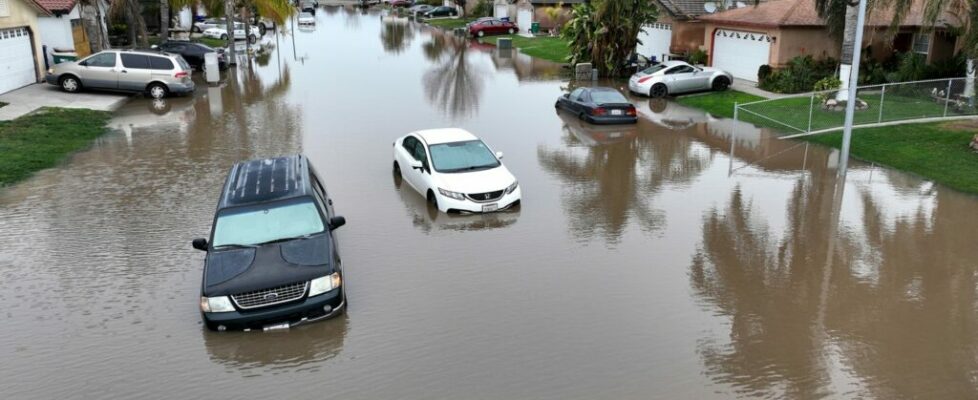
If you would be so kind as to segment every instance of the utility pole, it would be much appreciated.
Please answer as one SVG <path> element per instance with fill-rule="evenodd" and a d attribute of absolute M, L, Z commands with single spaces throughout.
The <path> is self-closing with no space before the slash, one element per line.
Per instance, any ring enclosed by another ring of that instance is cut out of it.
<path fill-rule="evenodd" d="M 849 77 L 848 92 L 844 127 L 839 166 L 840 166 L 840 173 L 844 174 L 847 170 L 852 134 L 855 105 L 857 98 L 857 89 L 864 27 L 866 10 L 866 0 L 860 0 L 859 5 L 856 28 L 852 59 L 852 69 Z"/>

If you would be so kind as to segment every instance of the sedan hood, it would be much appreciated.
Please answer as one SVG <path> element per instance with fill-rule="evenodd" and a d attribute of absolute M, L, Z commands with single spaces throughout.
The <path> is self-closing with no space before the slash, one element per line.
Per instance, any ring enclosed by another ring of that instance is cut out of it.
<path fill-rule="evenodd" d="M 282 286 L 288 284 L 307 281 L 319 277 L 328 275 L 334 272 L 331 245 L 328 233 L 315 237 L 265 245 L 254 248 L 248 248 L 214 251 L 208 252 L 205 263 L 202 294 L 208 297 L 228 295 Z"/>
<path fill-rule="evenodd" d="M 441 173 L 437 175 L 436 183 L 440 188 L 456 192 L 464 193 L 468 194 L 473 193 L 482 193 L 495 191 L 505 189 L 516 180 L 504 165 L 492 169 L 472 172 L 461 173 Z"/>

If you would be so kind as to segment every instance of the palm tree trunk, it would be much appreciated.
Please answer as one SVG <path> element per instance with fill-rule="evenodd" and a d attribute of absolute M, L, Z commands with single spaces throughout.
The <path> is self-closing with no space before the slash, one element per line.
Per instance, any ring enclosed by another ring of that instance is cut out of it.
<path fill-rule="evenodd" d="M 226 29 L 228 33 L 228 53 L 229 57 L 228 64 L 229 66 L 236 65 L 236 57 L 234 35 L 234 9 L 233 0 L 224 0 L 225 9 Z"/>
<path fill-rule="evenodd" d="M 250 29 L 251 27 L 249 19 L 250 19 L 250 4 L 246 2 L 244 6 L 241 10 L 241 17 L 243 21 L 244 27 L 246 47 L 250 49 L 251 45 L 251 41 L 250 39 L 251 33 Z"/>
<path fill-rule="evenodd" d="M 840 90 L 836 93 L 836 101 L 842 101 L 848 99 L 849 82 L 852 71 L 853 54 L 855 46 L 855 40 L 857 25 L 858 8 L 858 3 L 855 5 L 847 4 L 845 18 L 845 24 L 842 48 L 841 53 L 841 61 L 839 71 L 839 79 L 841 82 Z"/>
<path fill-rule="evenodd" d="M 169 36 L 169 25 L 170 19 L 169 0 L 160 0 L 160 36 L 161 42 L 168 40 Z"/>

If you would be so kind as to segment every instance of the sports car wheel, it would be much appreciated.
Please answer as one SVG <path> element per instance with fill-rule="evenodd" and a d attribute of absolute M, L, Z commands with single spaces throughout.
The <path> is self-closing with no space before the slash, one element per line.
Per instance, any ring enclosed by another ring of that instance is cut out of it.
<path fill-rule="evenodd" d="M 649 94 L 650 98 L 660 98 L 665 97 L 668 93 L 668 89 L 665 84 L 657 83 L 651 87 Z"/>
<path fill-rule="evenodd" d="M 730 82 L 728 78 L 722 76 L 715 79 L 712 84 L 712 89 L 715 91 L 724 91 L 730 86 Z"/>

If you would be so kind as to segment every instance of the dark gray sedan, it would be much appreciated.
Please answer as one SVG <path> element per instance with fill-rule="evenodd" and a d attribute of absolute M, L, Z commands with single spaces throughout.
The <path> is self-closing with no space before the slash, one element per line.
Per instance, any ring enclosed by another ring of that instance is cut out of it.
<path fill-rule="evenodd" d="M 558 98 L 555 107 L 575 115 L 582 120 L 596 124 L 633 123 L 637 122 L 637 112 L 634 106 L 618 91 L 612 88 L 604 87 L 582 87 L 575 90 Z"/>

